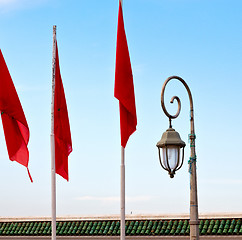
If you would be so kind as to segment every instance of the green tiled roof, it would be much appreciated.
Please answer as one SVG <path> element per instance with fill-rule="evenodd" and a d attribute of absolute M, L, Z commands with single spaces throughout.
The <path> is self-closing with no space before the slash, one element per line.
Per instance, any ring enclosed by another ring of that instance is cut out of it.
<path fill-rule="evenodd" d="M 190 229 L 189 220 L 171 219 L 173 220 L 126 220 L 126 235 L 144 236 L 153 235 L 189 235 Z M 120 222 L 117 220 L 104 221 L 98 220 L 86 221 L 57 221 L 57 235 L 62 236 L 68 235 L 69 236 L 112 236 L 120 234 Z M 11 236 L 46 236 L 51 235 L 51 221 L 22 221 L 20 222 L 0 222 L 0 236 L 6 235 Z M 200 220 L 199 231 L 200 229 L 200 235 L 242 235 L 242 231 L 241 218 L 235 218 L 233 219 L 208 219 Z"/>

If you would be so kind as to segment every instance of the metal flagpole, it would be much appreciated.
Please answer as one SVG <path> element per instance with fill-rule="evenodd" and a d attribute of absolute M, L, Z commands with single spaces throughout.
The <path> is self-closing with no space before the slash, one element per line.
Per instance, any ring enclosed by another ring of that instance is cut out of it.
<path fill-rule="evenodd" d="M 125 240 L 125 148 L 121 146 L 121 164 L 120 168 L 121 172 L 121 188 L 120 205 L 120 240 Z M 118 1 L 122 4 L 120 5 L 123 6 L 123 1 L 121 0 Z"/>
<path fill-rule="evenodd" d="M 52 66 L 52 94 L 51 113 L 51 161 L 51 186 L 52 206 L 52 240 L 56 240 L 56 183 L 55 164 L 55 150 L 54 131 L 54 104 L 55 84 L 55 74 L 56 54 L 56 27 L 54 24 L 53 29 L 53 47 Z"/>
<path fill-rule="evenodd" d="M 121 147 L 121 189 L 120 206 L 121 207 L 120 212 L 121 223 L 120 226 L 120 240 L 125 240 L 125 151 L 124 147 Z M 123 5 L 123 0 L 119 0 L 119 1 L 121 4 L 122 7 Z"/>
<path fill-rule="evenodd" d="M 120 200 L 121 212 L 120 211 L 121 216 L 120 233 L 120 238 L 121 240 L 125 240 L 125 150 L 122 146 L 121 148 L 121 196 Z"/>

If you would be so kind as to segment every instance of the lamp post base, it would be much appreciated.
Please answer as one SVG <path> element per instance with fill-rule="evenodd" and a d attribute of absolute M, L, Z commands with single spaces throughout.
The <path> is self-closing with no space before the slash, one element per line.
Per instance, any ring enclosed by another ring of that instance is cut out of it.
<path fill-rule="evenodd" d="M 190 240 L 199 240 L 199 223 L 201 222 L 194 220 L 196 221 L 192 221 L 192 220 L 188 223 L 190 223 Z"/>

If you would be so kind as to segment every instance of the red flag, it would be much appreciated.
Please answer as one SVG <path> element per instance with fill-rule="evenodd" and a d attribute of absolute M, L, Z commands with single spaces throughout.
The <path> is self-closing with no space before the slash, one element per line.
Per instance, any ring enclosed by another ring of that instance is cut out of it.
<path fill-rule="evenodd" d="M 121 144 L 125 149 L 125 147 L 130 136 L 136 129 L 137 121 L 136 113 L 135 98 L 132 72 L 129 54 L 127 42 L 125 32 L 123 19 L 122 6 L 120 1 L 119 6 L 118 23 L 117 38 L 116 61 L 115 79 L 114 96 L 119 100 L 120 112 L 120 118 L 121 140 Z"/>
<path fill-rule="evenodd" d="M 55 163 L 56 173 L 63 177 L 68 181 L 69 180 L 68 173 L 68 157 L 72 150 L 72 144 L 70 128 L 67 108 L 64 90 L 62 82 L 61 74 L 60 73 L 59 62 L 57 42 L 56 43 L 56 52 L 55 75 L 55 83 L 54 106 L 54 124 L 55 146 Z"/>
<path fill-rule="evenodd" d="M 27 168 L 28 172 L 31 181 L 32 183 L 32 179 L 28 169 L 29 155 L 28 149 L 27 147 L 29 139 L 29 130 L 27 122 L 19 99 L 12 80 L 6 64 L 3 55 L 0 49 L 0 107 L 1 115 L 5 137 L 8 153 L 9 157 L 11 161 L 15 161 L 21 164 Z"/>

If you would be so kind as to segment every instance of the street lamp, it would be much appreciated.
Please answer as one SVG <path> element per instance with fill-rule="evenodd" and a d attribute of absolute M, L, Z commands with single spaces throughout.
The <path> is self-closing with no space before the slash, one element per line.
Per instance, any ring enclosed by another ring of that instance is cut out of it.
<path fill-rule="evenodd" d="M 179 133 L 174 130 L 170 124 L 170 128 L 166 130 L 167 131 L 163 133 L 161 140 L 157 143 L 156 147 L 157 145 L 159 152 L 159 157 L 160 163 L 163 169 L 165 169 L 169 174 L 171 178 L 173 178 L 175 173 L 175 171 L 179 170 L 182 166 L 184 158 L 184 148 L 186 144 L 181 139 Z M 161 158 L 161 153 L 160 149 L 162 148 L 163 164 Z M 182 157 L 180 157 L 180 150 L 182 147 Z"/>
<path fill-rule="evenodd" d="M 177 76 L 171 76 L 164 82 L 161 93 L 161 105 L 163 110 L 165 114 L 169 119 L 169 128 L 163 134 L 161 139 L 156 146 L 158 147 L 160 164 L 169 174 L 172 179 L 176 171 L 182 167 L 184 156 L 184 151 L 185 143 L 181 139 L 179 133 L 175 131 L 172 127 L 171 121 L 179 116 L 181 107 L 181 103 L 179 97 L 173 96 L 170 102 L 173 103 L 175 99 L 178 104 L 178 109 L 176 115 L 170 115 L 167 111 L 164 102 L 164 94 L 165 88 L 167 84 L 170 80 L 175 79 L 181 82 L 185 87 L 188 93 L 189 98 L 190 102 L 190 132 L 189 136 L 191 153 L 189 162 L 190 184 L 190 240 L 199 240 L 199 227 L 198 212 L 197 189 L 196 164 L 195 141 L 194 121 L 193 106 L 193 102 L 191 92 L 188 86 L 185 81 L 181 78 Z M 182 158 L 180 152 L 182 148 Z M 161 159 L 161 154 L 163 157 L 163 162 Z M 162 154 L 160 153 L 162 148 Z"/>

